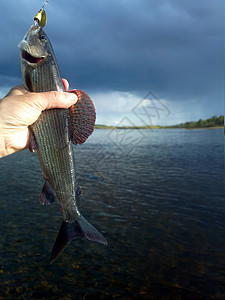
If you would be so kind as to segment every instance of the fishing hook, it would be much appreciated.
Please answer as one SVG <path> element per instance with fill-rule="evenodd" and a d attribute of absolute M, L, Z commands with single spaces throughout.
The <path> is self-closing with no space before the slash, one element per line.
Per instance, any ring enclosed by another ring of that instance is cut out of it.
<path fill-rule="evenodd" d="M 45 0 L 45 1 L 41 9 L 42 10 L 44 10 L 44 7 L 48 4 L 49 0 Z"/>

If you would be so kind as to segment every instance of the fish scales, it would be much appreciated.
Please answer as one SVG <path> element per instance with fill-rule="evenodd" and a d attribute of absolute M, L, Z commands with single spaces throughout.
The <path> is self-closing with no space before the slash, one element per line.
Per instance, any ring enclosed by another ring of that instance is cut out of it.
<path fill-rule="evenodd" d="M 35 137 L 37 142 L 39 159 L 42 167 L 43 176 L 50 184 L 63 205 L 64 220 L 68 220 L 68 215 L 77 213 L 76 210 L 71 211 L 71 207 L 69 207 L 69 203 L 73 203 L 72 201 L 68 201 L 68 196 L 72 195 L 75 200 L 75 171 L 73 159 L 73 151 L 71 143 L 63 137 L 65 137 L 65 131 L 68 127 L 68 125 L 65 126 L 65 119 L 56 117 L 53 115 L 61 113 L 65 114 L 65 111 L 59 112 L 56 108 L 50 113 L 44 114 L 40 121 L 32 126 L 32 128 L 36 133 Z M 50 145 L 46 140 L 46 136 L 51 136 L 52 142 Z M 70 217 L 70 221 L 74 219 Z M 74 205 L 71 206 L 74 208 Z"/>
<path fill-rule="evenodd" d="M 54 262 L 59 255 L 70 242 L 73 238 L 80 238 L 98 242 L 104 244 L 108 244 L 105 239 L 81 214 L 78 209 L 76 199 L 76 188 L 75 163 L 72 143 L 76 144 L 83 143 L 94 130 L 95 114 L 95 110 L 92 102 L 88 96 L 82 91 L 74 91 L 78 97 L 78 102 L 69 109 L 59 109 L 57 108 L 43 111 L 37 121 L 30 126 L 31 137 L 29 147 L 31 151 L 37 149 L 39 159 L 45 183 L 41 193 L 40 200 L 41 204 L 49 204 L 54 201 L 58 200 L 60 204 L 63 218 L 61 226 L 52 251 L 50 261 Z M 19 44 L 21 56 L 21 68 L 23 81 L 26 88 L 32 92 L 61 91 L 65 91 L 56 59 L 50 42 L 46 34 L 40 26 L 33 25 Z"/>

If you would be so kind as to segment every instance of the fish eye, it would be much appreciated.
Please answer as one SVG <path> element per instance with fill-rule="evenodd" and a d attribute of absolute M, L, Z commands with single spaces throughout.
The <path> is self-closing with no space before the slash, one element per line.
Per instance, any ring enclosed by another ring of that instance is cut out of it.
<path fill-rule="evenodd" d="M 40 35 L 40 39 L 43 43 L 44 41 L 45 43 L 46 39 L 44 35 Z"/>

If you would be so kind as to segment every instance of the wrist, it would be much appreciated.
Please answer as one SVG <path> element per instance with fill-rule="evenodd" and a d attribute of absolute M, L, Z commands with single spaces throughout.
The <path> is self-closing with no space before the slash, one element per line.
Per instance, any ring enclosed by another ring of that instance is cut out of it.
<path fill-rule="evenodd" d="M 1 158 L 7 155 L 7 153 L 5 145 L 4 137 L 2 133 L 2 129 L 0 125 L 0 158 Z"/>

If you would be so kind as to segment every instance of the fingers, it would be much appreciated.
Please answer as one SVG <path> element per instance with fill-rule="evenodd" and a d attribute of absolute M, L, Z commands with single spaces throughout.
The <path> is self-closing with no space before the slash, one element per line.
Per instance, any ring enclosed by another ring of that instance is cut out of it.
<path fill-rule="evenodd" d="M 21 85 L 18 85 L 12 88 L 5 97 L 10 96 L 14 96 L 23 95 L 29 92 L 24 88 L 23 84 L 19 84 Z"/>
<path fill-rule="evenodd" d="M 48 92 L 35 93 L 31 93 L 25 89 L 23 85 L 22 84 L 17 86 L 16 86 L 10 90 L 10 92 L 4 97 L 13 96 L 22 96 L 22 98 L 15 98 L 13 97 L 14 100 L 19 100 L 23 99 L 24 103 L 26 102 L 29 106 L 30 107 L 32 107 L 36 109 L 40 112 L 47 109 L 56 108 L 68 108 L 72 105 L 76 103 L 77 99 L 78 99 L 76 94 L 72 93 L 54 91 Z M 66 91 L 67 91 L 69 87 L 69 83 L 66 79 L 62 79 L 63 84 Z"/>
<path fill-rule="evenodd" d="M 40 104 L 40 108 L 41 106 L 42 110 L 54 108 L 69 108 L 70 106 L 75 104 L 78 99 L 77 95 L 73 93 L 61 92 L 51 91 L 53 92 L 41 93 L 42 102 Z M 69 88 L 69 84 L 67 80 L 66 79 L 62 79 L 63 84 L 66 92 Z M 45 99 L 45 101 L 42 100 Z M 39 98 L 39 93 L 38 96 Z"/>
<path fill-rule="evenodd" d="M 69 84 L 67 80 L 66 79 L 62 79 L 62 81 L 66 92 L 69 88 Z"/>
<path fill-rule="evenodd" d="M 23 84 L 19 84 L 21 85 L 18 85 L 12 88 L 5 97 L 8 96 L 25 95 L 23 94 L 29 93 L 29 91 L 25 89 L 25 88 Z M 69 84 L 67 80 L 66 79 L 62 79 L 62 81 L 66 92 L 69 88 Z"/>
<path fill-rule="evenodd" d="M 76 103 L 77 99 L 78 99 L 76 94 L 72 93 L 63 92 L 51 91 L 52 92 L 34 93 L 29 94 L 30 104 L 40 111 L 47 110 L 45 109 L 60 108 L 68 108 L 72 105 Z"/>
<path fill-rule="evenodd" d="M 73 105 L 77 102 L 78 98 L 76 94 L 73 94 L 65 92 L 49 92 L 47 98 L 48 102 L 45 109 L 56 108 L 68 108 L 72 105 Z"/>

